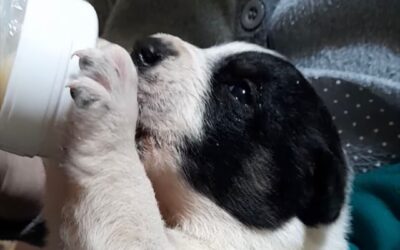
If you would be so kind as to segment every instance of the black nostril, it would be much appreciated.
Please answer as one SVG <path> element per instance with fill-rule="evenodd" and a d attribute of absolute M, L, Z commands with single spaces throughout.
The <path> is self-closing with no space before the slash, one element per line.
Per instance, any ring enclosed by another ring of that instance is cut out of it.
<path fill-rule="evenodd" d="M 163 60 L 167 57 L 172 55 L 176 55 L 176 52 L 172 49 L 170 45 L 163 41 L 162 39 L 154 37 L 150 37 L 145 39 L 137 41 L 134 46 L 131 55 L 132 59 L 136 66 L 142 69 L 147 68 L 154 66 Z"/>
<path fill-rule="evenodd" d="M 155 65 L 156 64 L 162 59 L 162 55 L 156 50 L 156 48 L 151 44 L 146 45 L 148 46 L 142 47 L 137 51 L 137 56 L 138 62 L 140 65 L 141 66 L 146 66 L 146 67 Z"/>

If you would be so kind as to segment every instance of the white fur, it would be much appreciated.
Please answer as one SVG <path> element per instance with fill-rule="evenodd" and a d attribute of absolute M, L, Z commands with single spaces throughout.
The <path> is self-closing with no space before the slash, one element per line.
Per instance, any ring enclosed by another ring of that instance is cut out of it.
<path fill-rule="evenodd" d="M 158 37 L 163 37 L 171 43 L 179 52 L 179 56 L 167 58 L 162 64 L 148 70 L 143 76 L 139 78 L 139 91 L 138 95 L 139 103 L 145 103 L 145 105 L 140 105 L 140 117 L 139 122 L 147 128 L 151 128 L 153 132 L 163 136 L 170 135 L 169 140 L 175 141 L 184 135 L 189 137 L 200 138 L 203 124 L 204 100 L 207 95 L 209 76 L 210 78 L 209 69 L 206 60 L 202 51 L 176 37 L 164 34 L 159 34 Z"/>
<path fill-rule="evenodd" d="M 246 227 L 210 200 L 190 188 L 180 175 L 179 169 L 180 161 L 176 147 L 183 135 L 199 139 L 203 125 L 204 100 L 207 96 L 211 65 L 214 59 L 243 51 L 271 52 L 254 45 L 235 43 L 205 50 L 201 50 L 174 37 L 166 35 L 157 35 L 173 44 L 179 50 L 179 57 L 169 59 L 139 78 L 127 52 L 115 45 L 103 45 L 100 49 L 77 52 L 79 57 L 94 61 L 93 66 L 82 64 L 82 73 L 70 88 L 81 90 L 82 96 L 76 98 L 76 104 L 82 103 L 80 98 L 90 97 L 95 101 L 89 106 L 82 105 L 74 108 L 71 115 L 71 123 L 66 129 L 66 149 L 57 160 L 48 164 L 47 198 L 45 208 L 50 232 L 49 243 L 46 249 L 82 250 L 167 249 L 197 250 L 208 249 L 346 249 L 347 207 L 343 208 L 342 214 L 335 224 L 311 230 L 294 217 L 278 230 L 254 230 Z M 138 154 L 135 143 L 135 127 L 137 116 L 136 89 L 139 81 L 139 101 L 146 102 L 140 106 L 139 124 L 157 135 L 143 138 L 143 150 Z M 148 82 L 156 79 L 157 84 Z"/>

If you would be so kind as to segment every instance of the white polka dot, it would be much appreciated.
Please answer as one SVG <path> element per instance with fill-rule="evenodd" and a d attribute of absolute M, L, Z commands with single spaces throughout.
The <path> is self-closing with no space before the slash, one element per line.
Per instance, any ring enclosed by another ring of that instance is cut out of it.
<path fill-rule="evenodd" d="M 357 125 L 357 122 L 353 122 L 352 125 L 354 127 L 358 126 Z"/>
<path fill-rule="evenodd" d="M 346 93 L 348 94 L 345 94 L 346 99 L 347 98 L 350 98 L 350 94 Z"/>
<path fill-rule="evenodd" d="M 346 147 L 350 147 L 351 145 L 352 144 L 348 143 L 347 142 Z"/>
<path fill-rule="evenodd" d="M 394 126 L 395 123 L 392 121 L 391 121 L 387 124 L 390 126 Z"/>
<path fill-rule="evenodd" d="M 397 138 L 400 139 L 400 134 L 399 135 L 398 133 Z"/>
<path fill-rule="evenodd" d="M 343 114 L 344 113 L 346 115 L 349 113 L 348 110 L 344 110 Z"/>
<path fill-rule="evenodd" d="M 378 133 L 379 131 L 378 127 L 377 129 L 376 127 L 373 131 L 374 133 Z"/>
<path fill-rule="evenodd" d="M 382 163 L 381 162 L 377 162 L 375 165 L 376 167 L 380 167 Z"/>
<path fill-rule="evenodd" d="M 372 116 L 368 115 L 365 117 L 367 120 L 371 119 L 371 117 Z"/>
<path fill-rule="evenodd" d="M 395 159 L 397 156 L 394 154 L 392 154 L 391 157 L 393 159 Z"/>
<path fill-rule="evenodd" d="M 382 146 L 385 147 L 387 146 L 387 142 L 382 142 Z"/>
<path fill-rule="evenodd" d="M 369 103 L 373 103 L 375 101 L 373 99 L 369 99 Z"/>
<path fill-rule="evenodd" d="M 300 83 L 300 81 L 296 81 L 296 84 L 299 85 Z"/>
<path fill-rule="evenodd" d="M 360 135 L 359 140 L 363 141 L 364 140 L 364 136 L 361 136 Z"/>
<path fill-rule="evenodd" d="M 334 101 L 333 99 L 333 103 L 337 104 L 338 102 L 339 101 L 335 99 Z"/>
<path fill-rule="evenodd" d="M 380 110 L 381 113 L 385 112 L 385 110 L 386 109 L 382 108 Z"/>
<path fill-rule="evenodd" d="M 343 130 L 338 130 L 338 133 L 341 134 L 343 133 Z"/>
<path fill-rule="evenodd" d="M 373 150 L 369 149 L 367 152 L 370 154 L 374 153 L 373 152 Z"/>
<path fill-rule="evenodd" d="M 361 106 L 361 104 L 356 104 L 356 108 L 360 108 Z"/>
<path fill-rule="evenodd" d="M 324 92 L 328 92 L 328 88 L 324 88 L 323 90 Z"/>
<path fill-rule="evenodd" d="M 357 156 L 353 156 L 354 161 L 355 160 L 358 160 L 360 158 Z"/>
<path fill-rule="evenodd" d="M 336 85 L 340 85 L 341 84 L 341 80 L 336 80 Z"/>
<path fill-rule="evenodd" d="M 332 116 L 332 120 L 336 120 L 336 116 Z"/>
<path fill-rule="evenodd" d="M 361 170 L 364 174 L 365 172 L 366 174 L 367 170 L 366 168 L 362 168 Z"/>

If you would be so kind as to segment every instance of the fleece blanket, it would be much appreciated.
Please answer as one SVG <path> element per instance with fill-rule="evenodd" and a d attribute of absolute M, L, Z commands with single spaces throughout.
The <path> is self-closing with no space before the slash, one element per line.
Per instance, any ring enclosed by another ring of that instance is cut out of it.
<path fill-rule="evenodd" d="M 389 167 L 385 167 L 371 171 L 367 173 L 361 173 L 356 176 L 354 184 L 354 188 L 351 201 L 352 211 L 352 222 L 353 228 L 350 236 L 351 250 L 391 250 L 400 249 L 400 167 L 400 163 Z"/>

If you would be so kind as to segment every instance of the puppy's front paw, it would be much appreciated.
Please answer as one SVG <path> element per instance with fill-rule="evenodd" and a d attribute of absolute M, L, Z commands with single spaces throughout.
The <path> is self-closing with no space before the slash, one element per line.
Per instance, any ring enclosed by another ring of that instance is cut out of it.
<path fill-rule="evenodd" d="M 127 130 L 134 132 L 136 123 L 138 109 L 137 104 L 137 73 L 129 54 L 126 50 L 114 44 L 103 44 L 100 48 L 78 51 L 74 55 L 79 57 L 79 65 L 81 70 L 77 78 L 68 85 L 70 89 L 71 95 L 75 103 L 70 119 L 72 126 L 70 135 L 74 138 L 96 140 L 96 138 L 103 141 L 110 140 L 106 143 L 112 144 L 112 138 L 125 137 Z"/>

